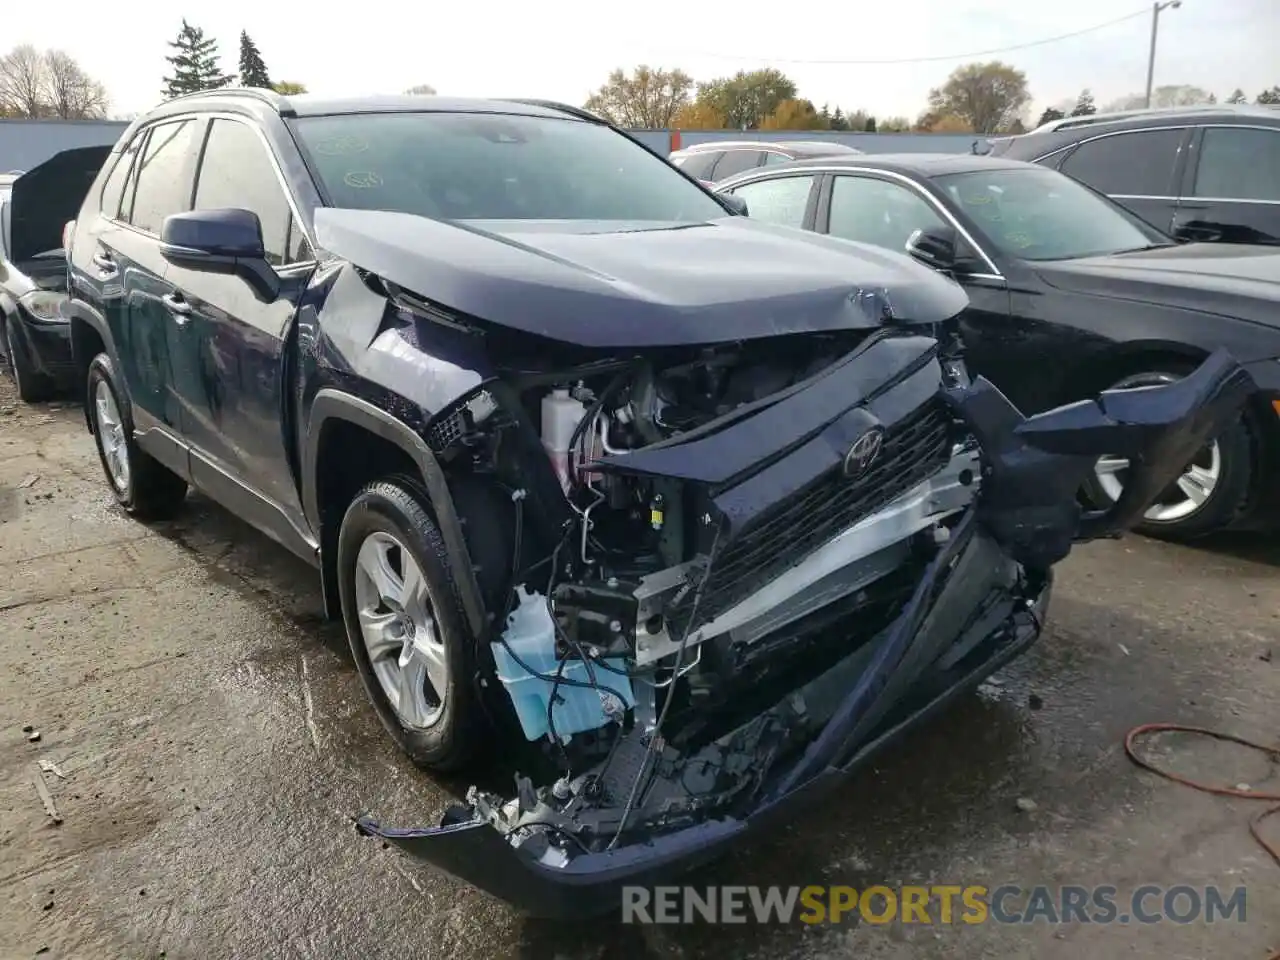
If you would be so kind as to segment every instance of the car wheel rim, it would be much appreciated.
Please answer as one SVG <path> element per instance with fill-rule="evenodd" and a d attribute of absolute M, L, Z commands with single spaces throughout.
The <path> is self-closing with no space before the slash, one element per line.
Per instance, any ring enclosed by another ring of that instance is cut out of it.
<path fill-rule="evenodd" d="M 130 466 L 127 439 L 115 397 L 106 381 L 99 380 L 95 388 L 94 397 L 95 416 L 99 441 L 109 479 L 119 492 L 125 492 L 129 486 L 131 470 Z"/>
<path fill-rule="evenodd" d="M 1144 514 L 1145 521 L 1160 523 L 1172 523 L 1186 519 L 1200 510 L 1213 494 L 1221 477 L 1222 467 L 1222 455 L 1220 446 L 1216 440 L 1205 445 L 1183 472 L 1150 506 Z M 1122 494 L 1130 463 L 1125 457 L 1103 456 L 1097 463 L 1095 473 L 1098 485 L 1111 502 L 1117 501 Z M 1163 373 L 1147 373 L 1127 378 L 1119 382 L 1113 389 L 1135 389 L 1173 382 L 1177 377 Z"/>
<path fill-rule="evenodd" d="M 413 555 L 398 539 L 384 532 L 374 532 L 365 539 L 357 553 L 355 574 L 355 597 L 360 630 L 372 669 L 387 699 L 400 721 L 409 729 L 429 728 L 440 717 L 448 687 L 449 672 L 446 652 L 431 605 L 424 575 Z"/>

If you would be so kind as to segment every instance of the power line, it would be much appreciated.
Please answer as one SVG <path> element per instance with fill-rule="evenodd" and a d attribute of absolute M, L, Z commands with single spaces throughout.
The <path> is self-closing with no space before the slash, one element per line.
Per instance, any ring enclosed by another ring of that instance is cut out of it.
<path fill-rule="evenodd" d="M 838 66 L 911 64 L 966 59 L 1023 50 L 1050 44 L 1092 33 L 1148 14 L 1150 8 L 1144 8 L 1118 18 L 1083 29 L 1038 40 L 1020 44 L 965 53 L 923 57 L 891 59 L 794 59 L 775 57 L 756 57 L 728 54 L 717 54 L 701 52 L 685 52 L 682 56 L 751 62 L 765 61 L 775 63 L 794 65 L 827 65 Z"/>

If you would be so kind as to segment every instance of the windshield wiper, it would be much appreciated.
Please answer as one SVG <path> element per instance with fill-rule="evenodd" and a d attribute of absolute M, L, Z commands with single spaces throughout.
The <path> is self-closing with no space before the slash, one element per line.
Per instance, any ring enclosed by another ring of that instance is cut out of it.
<path fill-rule="evenodd" d="M 1112 251 L 1111 255 L 1119 255 L 1146 252 L 1178 246 L 1180 245 L 1174 241 L 1166 241 L 1133 248 Z"/>

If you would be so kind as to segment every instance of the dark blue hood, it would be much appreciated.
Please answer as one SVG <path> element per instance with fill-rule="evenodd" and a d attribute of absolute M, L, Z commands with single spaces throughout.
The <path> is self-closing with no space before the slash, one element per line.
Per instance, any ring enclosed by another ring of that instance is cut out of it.
<path fill-rule="evenodd" d="M 320 247 L 430 301 L 492 323 L 588 347 L 645 347 L 709 343 L 798 333 L 877 328 L 887 322 L 936 323 L 957 315 L 968 303 L 959 285 L 900 254 L 740 218 L 685 224 L 560 221 L 440 221 L 402 213 L 325 208 L 316 212 L 315 224 Z"/>

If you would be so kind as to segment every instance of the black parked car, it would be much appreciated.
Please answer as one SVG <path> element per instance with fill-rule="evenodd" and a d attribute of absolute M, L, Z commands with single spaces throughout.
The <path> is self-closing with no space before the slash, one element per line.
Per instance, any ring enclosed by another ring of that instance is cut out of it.
<path fill-rule="evenodd" d="M 1280 108 L 1256 105 L 1217 105 L 1062 118 L 1021 136 L 992 141 L 991 155 L 1036 162 L 1057 169 L 1111 197 L 1166 233 L 1184 241 L 1280 244 Z"/>
<path fill-rule="evenodd" d="M 1280 476 L 1280 252 L 1268 246 L 1179 245 L 1106 198 L 1056 172 L 1022 162 L 967 155 L 920 154 L 802 162 L 736 178 L 717 187 L 744 199 L 753 217 L 894 250 L 904 250 L 960 281 L 972 302 L 961 320 L 970 370 L 990 378 L 1023 410 L 1035 412 L 1090 396 L 1102 389 L 1168 382 L 1194 368 L 1217 347 L 1226 346 L 1252 371 L 1260 388 L 1238 420 L 1190 460 L 1183 475 L 1156 500 L 1140 527 L 1149 534 L 1188 538 L 1230 525 L 1259 524 L 1273 520 Z M 1119 496 L 1130 464 L 1121 456 L 1102 458 L 1086 489 L 1092 502 L 1105 506 Z"/>
<path fill-rule="evenodd" d="M 749 141 L 716 141 L 694 144 L 670 153 L 668 159 L 692 177 L 708 183 L 713 183 L 754 168 L 796 160 L 837 155 L 861 155 L 863 151 L 835 141 Z"/>
<path fill-rule="evenodd" d="M 967 382 L 953 321 L 967 303 L 959 285 L 903 256 L 731 216 L 727 205 L 627 136 L 582 111 L 548 104 L 415 97 L 332 101 L 232 89 L 170 100 L 128 128 L 72 228 L 73 343 L 87 383 L 86 412 L 112 492 L 136 516 L 172 513 L 192 483 L 318 567 L 329 610 L 344 619 L 355 661 L 381 722 L 414 761 L 440 769 L 466 765 L 488 745 L 521 759 L 514 798 L 474 791 L 436 827 L 395 831 L 364 819 L 361 828 L 527 909 L 549 914 L 608 909 L 619 887 L 702 861 L 798 792 L 826 784 L 1027 647 L 1040 632 L 1054 565 L 1075 541 L 1125 529 L 1253 387 L 1238 363 L 1219 354 L 1182 382 L 1143 394 L 1123 393 L 1027 420 L 985 381 Z M 1141 459 L 1119 505 L 1083 516 L 1074 492 L 1103 449 Z"/>
<path fill-rule="evenodd" d="M 68 317 L 61 311 L 66 298 L 67 274 L 62 235 L 64 225 L 74 217 L 110 148 L 94 146 L 63 151 L 32 170 L 0 181 L 0 350 L 22 400 L 30 402 L 47 399 L 60 389 L 81 385 L 72 362 Z"/>

